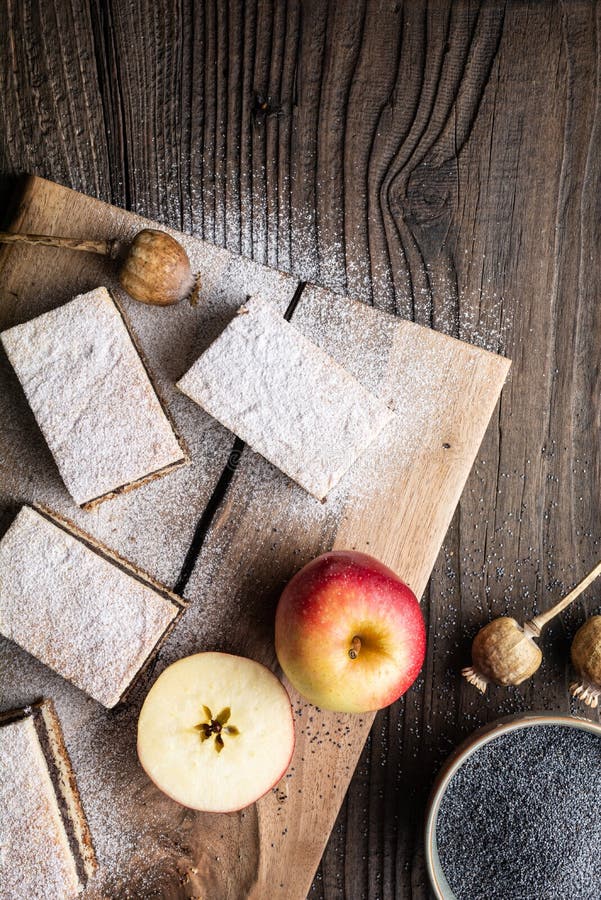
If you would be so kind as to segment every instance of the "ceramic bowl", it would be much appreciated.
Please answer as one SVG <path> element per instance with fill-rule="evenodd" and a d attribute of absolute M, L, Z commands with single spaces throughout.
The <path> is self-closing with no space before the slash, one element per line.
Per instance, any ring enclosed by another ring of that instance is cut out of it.
<path fill-rule="evenodd" d="M 458 747 L 446 762 L 436 778 L 428 804 L 425 831 L 425 854 L 428 873 L 434 895 L 439 900 L 457 900 L 446 879 L 439 860 L 436 836 L 437 819 L 442 800 L 452 777 L 472 754 L 482 746 L 504 734 L 522 728 L 546 725 L 556 725 L 583 730 L 601 737 L 601 725 L 592 721 L 567 715 L 532 712 L 500 719 L 479 729 Z"/>

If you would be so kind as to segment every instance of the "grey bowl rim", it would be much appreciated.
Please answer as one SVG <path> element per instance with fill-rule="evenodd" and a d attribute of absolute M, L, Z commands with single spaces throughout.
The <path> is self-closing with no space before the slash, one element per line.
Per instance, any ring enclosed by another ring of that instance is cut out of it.
<path fill-rule="evenodd" d="M 451 778 L 475 751 L 503 734 L 525 727 L 548 725 L 557 725 L 571 727 L 594 734 L 601 738 L 601 723 L 566 713 L 551 713 L 543 711 L 532 711 L 506 716 L 480 726 L 459 745 L 449 756 L 436 777 L 428 800 L 424 832 L 424 842 L 426 865 L 431 888 L 437 900 L 458 900 L 446 880 L 437 852 L 436 835 L 437 818 L 441 803 Z"/>

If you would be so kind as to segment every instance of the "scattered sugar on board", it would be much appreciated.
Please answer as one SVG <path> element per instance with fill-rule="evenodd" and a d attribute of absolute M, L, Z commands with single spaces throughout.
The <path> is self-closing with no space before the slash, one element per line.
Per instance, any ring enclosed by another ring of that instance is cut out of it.
<path fill-rule="evenodd" d="M 296 280 L 249 261 L 239 261 L 223 251 L 186 236 L 184 241 L 194 266 L 204 273 L 203 304 L 195 310 L 185 303 L 167 311 L 134 303 L 124 296 L 113 281 L 106 282 L 123 303 L 156 382 L 193 457 L 193 464 L 86 513 L 78 509 L 68 496 L 14 378 L 13 389 L 0 397 L 3 424 L 2 457 L 14 472 L 16 488 L 10 500 L 35 500 L 56 509 L 165 583 L 173 586 L 199 517 L 222 470 L 232 444 L 232 435 L 176 390 L 174 384 L 251 293 L 259 293 L 285 311 L 296 289 Z M 100 897 L 105 877 L 113 885 L 108 894 L 123 896 L 131 888 L 119 883 L 119 874 L 138 860 L 140 873 L 160 864 L 164 847 L 179 846 L 181 820 L 187 813 L 157 791 L 140 768 L 135 749 L 136 725 L 141 699 L 153 676 L 150 672 L 126 707 L 109 713 L 12 643 L 0 638 L 1 708 L 16 706 L 50 695 L 56 702 L 102 868 L 97 884 Z M 44 297 L 18 309 L 22 321 L 69 299 L 65 297 Z M 137 811 L 144 807 L 143 821 Z M 144 884 L 138 896 L 146 895 Z M 114 214 L 117 228 L 120 214 Z"/>
<path fill-rule="evenodd" d="M 6 361 L 0 358 L 4 378 L 11 389 L 0 394 L 0 417 L 3 423 L 0 449 L 12 479 L 11 499 L 40 502 L 60 512 L 168 585 L 175 582 L 197 521 L 221 473 L 232 442 L 232 435 L 175 388 L 175 383 L 227 323 L 250 294 L 258 292 L 284 312 L 293 297 L 298 281 L 248 260 L 239 260 L 228 252 L 194 238 L 178 235 L 188 250 L 194 267 L 203 273 L 203 302 L 195 309 L 185 302 L 167 310 L 133 302 L 119 289 L 114 280 L 108 279 L 106 285 L 122 302 L 156 384 L 174 420 L 177 431 L 190 450 L 193 463 L 147 485 L 103 503 L 90 512 L 82 512 L 69 497 L 17 381 Z M 19 304 L 17 321 L 24 321 L 64 302 L 71 297 L 45 296 Z M 126 239 L 146 224 L 120 220 L 118 212 L 113 212 L 116 232 Z"/>
<path fill-rule="evenodd" d="M 214 649 L 223 649 L 228 617 L 236 614 L 245 603 L 247 590 L 270 591 L 263 581 L 244 580 L 242 589 L 223 567 L 236 529 L 248 537 L 250 558 L 259 557 L 270 549 L 262 543 L 270 541 L 263 528 L 257 528 L 255 546 L 253 527 L 256 518 L 270 520 L 271 512 L 278 527 L 271 536 L 278 565 L 288 577 L 313 555 L 329 545 L 349 507 L 367 505 L 377 492 L 387 494 L 400 469 L 411 462 L 426 444 L 430 433 L 441 428 L 440 416 L 444 419 L 446 404 L 452 407 L 459 381 L 453 359 L 455 348 L 453 342 L 433 341 L 430 350 L 413 351 L 410 332 L 406 337 L 405 369 L 392 373 L 385 371 L 386 347 L 399 338 L 394 320 L 383 321 L 364 305 L 350 312 L 345 304 L 333 305 L 327 292 L 311 288 L 305 291 L 304 300 L 293 320 L 294 325 L 344 365 L 367 387 L 395 408 L 398 416 L 321 505 L 250 450 L 244 449 L 245 463 L 235 475 L 232 490 L 241 522 L 218 521 L 201 553 L 189 587 L 189 594 L 195 598 L 195 604 L 186 614 L 186 621 L 179 626 L 166 652 L 174 657 L 193 650 L 189 636 Z M 357 353 L 356 338 L 357 318 L 364 314 L 361 353 Z M 283 545 L 301 548 L 297 557 L 287 554 Z M 307 534 L 320 540 L 313 549 L 307 544 Z M 370 552 L 368 542 L 360 550 Z M 388 389 L 389 382 L 395 386 L 392 392 Z"/>
<path fill-rule="evenodd" d="M 232 445 L 232 436 L 174 390 L 173 384 L 226 323 L 249 293 L 259 293 L 287 308 L 297 282 L 223 251 L 187 237 L 183 239 L 194 269 L 203 272 L 205 302 L 193 311 L 186 303 L 167 311 L 135 304 L 120 295 L 179 430 L 196 460 L 190 467 L 102 506 L 78 520 L 48 462 L 48 454 L 33 431 L 25 442 L 20 433 L 10 459 L 25 473 L 45 471 L 44 483 L 32 484 L 30 493 L 72 518 L 158 577 L 173 585 L 196 522 Z M 142 884 L 142 895 L 152 896 L 154 868 L 173 846 L 180 848 L 179 833 L 186 814 L 161 796 L 139 769 L 135 753 L 135 725 L 142 696 L 137 695 L 125 709 L 111 715 L 17 648 L 4 642 L 0 650 L 0 680 L 7 706 L 47 693 L 55 697 L 103 868 L 119 896 L 135 895 L 136 885 L 121 885 L 119 878 L 130 858 L 140 861 L 139 869 L 151 871 Z M 291 253 L 278 254 L 278 232 L 268 227 L 269 262 L 294 271 L 297 275 L 409 316 L 418 309 L 420 320 L 433 321 L 436 328 L 496 352 L 505 352 L 513 327 L 502 298 L 490 290 L 491 279 L 483 279 L 481 292 L 462 293 L 460 308 L 452 290 L 447 296 L 423 291 L 412 297 L 390 293 L 388 276 L 364 276 L 349 263 L 349 280 L 339 270 L 321 267 L 310 226 L 297 215 Z M 203 602 L 191 608 L 160 656 L 156 673 L 173 658 L 217 640 L 228 610 L 227 598 L 201 595 Z M 356 479 L 346 478 L 322 506 L 290 482 L 288 508 L 301 530 L 319 527 L 327 546 L 327 535 L 334 533 L 350 498 L 365 490 L 357 469 Z M 282 476 L 257 456 L 254 466 L 245 468 L 245 484 L 249 497 L 266 496 Z M 221 549 L 227 547 L 228 535 L 217 527 L 194 577 L 211 576 L 221 564 Z M 355 376 L 373 391 L 383 378 L 381 359 L 370 349 Z M 344 340 L 339 345 L 325 318 L 310 336 L 344 364 Z M 439 665 L 455 674 L 458 649 L 446 648 Z M 472 583 L 482 584 L 487 566 L 474 552 Z M 524 707 L 524 694 L 519 689 L 506 695 L 507 711 Z M 483 524 L 470 511 L 465 540 L 479 540 L 483 533 L 470 531 L 470 524 Z M 145 803 L 145 830 L 131 812 L 136 803 Z M 464 730 L 480 721 L 469 707 L 462 718 Z M 5 430 L 22 428 L 23 412 L 19 408 Z M 242 252 L 258 252 L 249 231 L 243 239 Z M 428 402 L 425 398 L 415 421 L 427 422 Z M 446 602 L 450 613 L 457 601 L 455 592 Z M 238 221 L 222 235 L 239 234 Z M 506 574 L 513 569 L 507 555 L 502 557 Z M 449 702 L 449 719 L 457 719 L 456 707 Z M 451 557 L 451 567 L 456 580 L 458 559 Z M 416 383 L 427 385 L 427 367 Z M 244 278 L 256 279 L 247 293 Z M 116 227 L 123 229 L 119 212 L 115 212 Z M 156 508 L 169 510 L 158 519 Z M 24 447 L 26 459 L 22 465 L 20 455 Z M 430 742 L 425 729 L 425 749 Z M 166 554 L 165 546 L 177 548 Z"/>
<path fill-rule="evenodd" d="M 568 727 L 537 725 L 520 729 L 498 737 L 475 751 L 451 779 L 439 811 L 436 834 L 441 865 L 451 888 L 459 900 L 598 900 L 601 881 L 601 867 L 597 856 L 601 841 L 601 782 L 598 776 L 601 765 L 601 737 Z"/>

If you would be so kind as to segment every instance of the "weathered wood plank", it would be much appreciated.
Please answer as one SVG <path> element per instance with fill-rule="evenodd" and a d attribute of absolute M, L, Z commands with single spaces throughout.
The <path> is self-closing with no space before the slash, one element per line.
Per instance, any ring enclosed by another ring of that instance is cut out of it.
<path fill-rule="evenodd" d="M 175 657 L 201 647 L 245 653 L 273 666 L 273 611 L 282 585 L 305 562 L 328 548 L 353 548 L 373 554 L 396 569 L 421 596 L 508 368 L 504 359 L 308 285 L 292 317 L 292 322 L 385 400 L 392 401 L 399 418 L 332 493 L 323 507 L 252 452 L 245 450 L 209 533 L 188 587 L 194 602 L 181 643 L 173 642 L 167 652 Z M 227 817 L 198 816 L 191 828 L 200 857 L 180 861 L 200 891 L 218 898 L 230 896 L 233 884 L 248 886 L 238 896 L 304 898 L 374 716 L 326 714 L 306 703 L 292 690 L 297 718 L 297 745 L 291 768 L 282 785 L 244 814 L 245 830 L 250 816 L 255 828 L 245 831 L 240 855 L 240 824 Z M 220 870 L 211 867 L 201 844 L 214 845 L 220 834 Z M 411 707 L 417 700 L 411 693 L 405 701 Z"/>

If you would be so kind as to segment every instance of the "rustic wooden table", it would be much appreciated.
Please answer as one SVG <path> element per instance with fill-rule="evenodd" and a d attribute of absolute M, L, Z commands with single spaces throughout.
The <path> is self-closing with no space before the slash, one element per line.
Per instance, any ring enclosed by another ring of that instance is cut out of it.
<path fill-rule="evenodd" d="M 424 802 L 435 771 L 450 749 L 476 726 L 508 712 L 534 708 L 568 710 L 568 648 L 573 631 L 598 604 L 598 587 L 546 631 L 544 667 L 533 680 L 514 690 L 493 689 L 484 699 L 457 677 L 475 631 L 488 617 L 509 611 L 520 618 L 553 602 L 601 557 L 599 404 L 601 315 L 601 4 L 593 2 L 339 2 L 206 2 L 140 0 L 134 3 L 3 0 L 0 33 L 0 172 L 33 172 L 137 212 L 512 358 L 512 371 L 422 603 L 429 621 L 429 648 L 424 672 L 406 700 L 379 714 L 310 893 L 313 899 L 427 897 L 420 837 Z"/>

